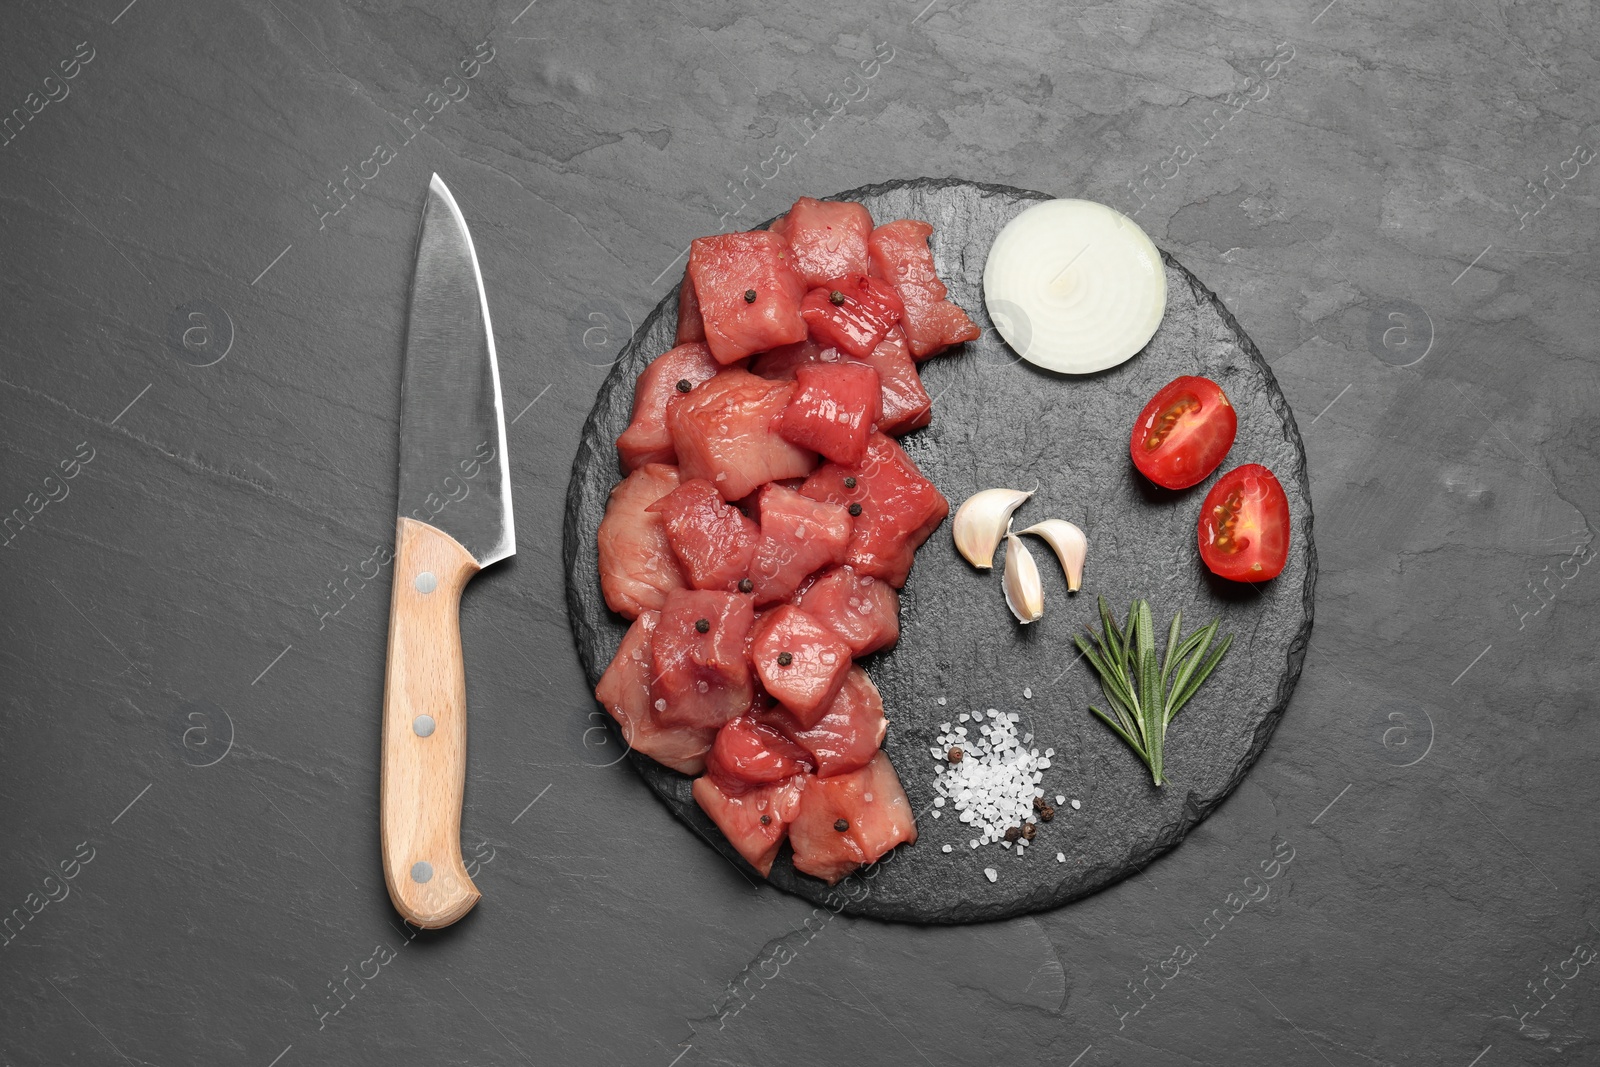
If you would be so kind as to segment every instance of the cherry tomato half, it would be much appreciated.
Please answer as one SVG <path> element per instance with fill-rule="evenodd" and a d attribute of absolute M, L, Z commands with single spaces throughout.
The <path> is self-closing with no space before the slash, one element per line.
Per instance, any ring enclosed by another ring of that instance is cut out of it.
<path fill-rule="evenodd" d="M 1290 518 L 1288 502 L 1282 486 L 1270 470 L 1258 464 L 1245 464 L 1226 473 L 1209 491 L 1203 503 L 1198 524 L 1198 541 L 1202 560 L 1213 573 L 1225 579 L 1256 582 L 1278 577 L 1287 561 L 1290 538 Z"/>
<path fill-rule="evenodd" d="M 1170 489 L 1181 489 L 1197 484 L 1217 468 L 1236 439 L 1237 415 L 1219 385 L 1205 377 L 1185 376 L 1171 381 L 1151 399 L 1135 422 L 1130 440 L 1130 455 L 1137 469 L 1154 483 Z"/>

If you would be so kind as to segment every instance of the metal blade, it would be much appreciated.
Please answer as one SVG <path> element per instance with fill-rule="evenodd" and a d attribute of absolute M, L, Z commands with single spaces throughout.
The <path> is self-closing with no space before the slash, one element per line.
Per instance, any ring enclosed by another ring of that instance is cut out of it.
<path fill-rule="evenodd" d="M 432 177 L 420 229 L 407 329 L 402 391 L 398 513 L 444 530 L 466 548 L 482 567 L 515 553 L 515 541 L 504 415 L 493 332 L 473 242 L 457 203 L 437 173 Z"/>

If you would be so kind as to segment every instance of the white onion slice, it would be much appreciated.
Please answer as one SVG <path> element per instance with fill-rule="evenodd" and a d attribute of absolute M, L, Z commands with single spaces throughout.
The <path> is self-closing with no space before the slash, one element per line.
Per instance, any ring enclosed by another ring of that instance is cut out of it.
<path fill-rule="evenodd" d="M 984 271 L 985 303 L 1001 336 L 1023 359 L 1052 371 L 1079 374 L 1108 369 L 1129 359 L 1146 345 L 1161 322 L 1166 303 L 1166 278 L 1160 254 L 1145 232 L 1133 221 L 1110 207 L 1086 200 L 1064 199 L 1041 202 L 1011 219 L 990 247 Z"/>

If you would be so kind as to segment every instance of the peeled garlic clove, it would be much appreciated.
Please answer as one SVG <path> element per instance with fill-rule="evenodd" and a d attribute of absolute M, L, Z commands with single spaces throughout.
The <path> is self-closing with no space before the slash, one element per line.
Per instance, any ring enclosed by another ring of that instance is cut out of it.
<path fill-rule="evenodd" d="M 1003 488 L 997 488 L 978 492 L 968 498 L 958 508 L 952 521 L 953 536 L 957 547 L 965 559 L 975 567 L 981 569 L 992 569 L 993 555 L 1008 527 L 1011 515 L 1033 493 Z"/>
<path fill-rule="evenodd" d="M 1082 573 L 1087 551 L 1087 539 L 1083 531 L 1071 522 L 1057 519 L 1046 519 L 1019 532 L 1023 534 L 1032 534 L 1045 540 L 1051 545 L 1065 572 L 1070 592 L 1076 592 L 1081 588 Z"/>
<path fill-rule="evenodd" d="M 1007 603 L 1020 623 L 1028 624 L 1042 617 L 1044 608 L 1041 579 L 1031 553 L 1017 535 L 1008 532 L 1005 536 L 1007 544 L 1003 584 Z"/>

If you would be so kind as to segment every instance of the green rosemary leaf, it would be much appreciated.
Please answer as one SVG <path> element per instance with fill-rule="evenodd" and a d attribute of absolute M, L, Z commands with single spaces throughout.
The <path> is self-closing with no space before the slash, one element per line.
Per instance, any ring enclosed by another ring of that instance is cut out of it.
<path fill-rule="evenodd" d="M 1195 693 L 1221 660 L 1233 641 L 1233 634 L 1226 635 L 1216 649 L 1195 673 L 1185 690 L 1177 694 L 1174 700 L 1172 709 L 1168 716 L 1169 721 L 1177 712 Z"/>
<path fill-rule="evenodd" d="M 1138 740 L 1115 721 L 1095 707 L 1091 705 L 1089 710 L 1104 722 L 1126 743 L 1131 747 L 1143 758 L 1143 753 Z"/>
<path fill-rule="evenodd" d="M 1174 696 L 1169 702 L 1169 717 L 1176 714 L 1176 707 L 1182 705 L 1179 699 L 1185 691 L 1194 674 L 1202 662 L 1214 636 L 1218 623 L 1214 622 L 1192 635 L 1185 643 L 1185 652 L 1172 676 L 1169 691 Z"/>
<path fill-rule="evenodd" d="M 1176 612 L 1168 631 L 1165 658 L 1162 665 L 1161 676 L 1163 687 L 1165 687 L 1171 668 L 1176 659 L 1181 659 L 1181 655 L 1176 651 L 1179 644 L 1179 637 L 1182 616 L 1180 612 Z"/>
<path fill-rule="evenodd" d="M 1213 672 L 1232 644 L 1231 634 L 1212 647 L 1221 622 L 1217 619 L 1181 640 L 1181 613 L 1177 613 L 1169 626 L 1164 656 L 1158 656 L 1155 646 L 1155 626 L 1147 601 L 1133 600 L 1124 626 L 1119 627 L 1103 597 L 1099 599 L 1102 632 L 1075 636 L 1075 644 L 1097 673 L 1112 715 L 1092 705 L 1089 710 L 1126 743 L 1149 769 L 1154 786 L 1166 784 L 1164 760 L 1166 730 L 1171 721 Z"/>

